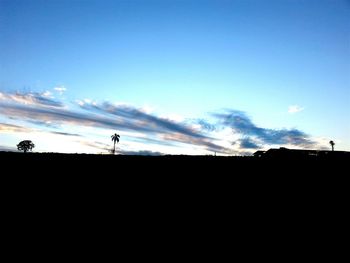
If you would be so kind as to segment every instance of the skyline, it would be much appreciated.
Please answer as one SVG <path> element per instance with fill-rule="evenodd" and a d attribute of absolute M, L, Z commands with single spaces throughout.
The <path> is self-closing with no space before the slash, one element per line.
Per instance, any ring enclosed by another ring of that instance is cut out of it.
<path fill-rule="evenodd" d="M 30 139 L 36 144 L 34 151 L 105 153 L 112 148 L 111 134 L 121 134 L 116 153 L 167 154 L 199 154 L 244 155 L 274 147 L 330 149 L 329 140 L 335 141 L 335 150 L 350 150 L 350 9 L 350 2 L 345 0 L 298 0 L 270 0 L 168 1 L 146 0 L 122 1 L 41 1 L 37 0 L 21 1 L 0 0 L 0 13 L 0 44 L 0 149 L 14 149 L 19 140 Z"/>

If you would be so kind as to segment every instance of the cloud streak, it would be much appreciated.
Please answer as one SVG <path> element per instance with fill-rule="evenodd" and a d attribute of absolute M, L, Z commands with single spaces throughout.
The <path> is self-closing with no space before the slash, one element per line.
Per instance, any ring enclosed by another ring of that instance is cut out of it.
<path fill-rule="evenodd" d="M 117 152 L 119 153 L 118 154 L 126 155 L 130 155 L 145 156 L 160 156 L 164 155 L 163 153 L 155 151 L 142 150 L 138 151 L 127 151 L 121 150 Z"/>
<path fill-rule="evenodd" d="M 9 93 L 4 93 L 0 92 L 0 101 L 2 101 L 8 103 L 16 103 L 30 106 L 43 107 L 48 107 L 59 108 L 64 107 L 62 103 L 50 97 L 48 92 L 40 93 L 33 92 L 31 93 L 22 93 L 18 92 L 13 94 Z"/>
<path fill-rule="evenodd" d="M 63 136 L 79 137 L 81 137 L 81 135 L 77 134 L 63 132 L 51 131 L 50 132 L 50 133 Z"/>
<path fill-rule="evenodd" d="M 294 114 L 300 112 L 304 110 L 304 108 L 298 105 L 292 105 L 288 107 L 288 113 L 290 114 Z"/>
<path fill-rule="evenodd" d="M 198 119 L 194 121 L 194 123 L 200 125 L 201 129 L 208 132 L 212 132 L 217 130 L 217 125 L 214 125 L 210 123 L 204 119 Z"/>
<path fill-rule="evenodd" d="M 168 119 L 158 117 L 154 115 L 149 114 L 145 112 L 140 109 L 130 106 L 124 105 L 114 105 L 107 102 L 100 104 L 94 102 L 88 103 L 85 102 L 84 104 L 78 104 L 81 108 L 86 110 L 98 112 L 100 113 L 113 115 L 119 119 L 128 120 L 136 120 L 140 126 L 144 126 L 144 129 L 148 129 L 153 132 L 162 133 L 172 132 L 186 135 L 191 137 L 202 138 L 206 138 L 206 136 L 202 135 L 195 130 L 181 123 L 176 122 Z"/>
<path fill-rule="evenodd" d="M 0 123 L 0 133 L 9 133 L 20 132 L 24 133 L 32 131 L 32 129 L 23 127 L 21 126 L 10 124 L 4 123 Z"/>
<path fill-rule="evenodd" d="M 249 139 L 241 140 L 241 145 L 251 149 L 254 145 L 258 145 L 252 141 L 257 140 L 263 144 L 274 145 L 284 145 L 288 144 L 296 146 L 305 147 L 309 147 L 314 145 L 315 143 L 310 137 L 310 136 L 301 131 L 297 129 L 271 129 L 259 127 L 254 124 L 251 120 L 244 112 L 232 110 L 229 110 L 224 113 L 218 113 L 213 115 L 220 120 L 226 126 L 232 128 L 235 133 L 240 134 L 247 137 Z"/>
<path fill-rule="evenodd" d="M 81 137 L 81 135 L 73 133 L 62 132 L 56 131 L 43 131 L 31 128 L 24 127 L 22 126 L 4 123 L 0 123 L 0 133 L 12 133 L 19 132 L 23 133 L 38 132 L 42 132 L 49 133 L 57 135 L 66 136 L 77 137 Z"/>
<path fill-rule="evenodd" d="M 51 128 L 57 131 L 45 131 L 52 134 L 64 136 L 81 137 L 81 134 L 63 132 L 56 129 L 62 125 L 90 127 L 122 131 L 133 133 L 124 137 L 127 140 L 141 143 L 147 145 L 157 145 L 165 147 L 182 147 L 182 143 L 188 146 L 195 146 L 191 149 L 196 149 L 225 154 L 232 154 L 234 149 L 230 149 L 228 139 L 218 137 L 221 132 L 230 128 L 235 134 L 241 136 L 233 143 L 241 151 L 252 151 L 270 145 L 291 145 L 301 147 L 311 147 L 317 145 L 308 135 L 297 129 L 271 129 L 257 126 L 243 111 L 229 110 L 213 114 L 215 125 L 204 119 L 196 119 L 189 121 L 179 121 L 157 116 L 140 108 L 127 105 L 118 105 L 107 102 L 99 103 L 88 100 L 79 101 L 72 107 L 67 105 L 44 94 L 34 93 L 18 93 L 14 94 L 6 93 L 0 93 L 0 114 L 8 118 L 29 122 L 46 129 Z M 0 123 L 0 132 L 22 132 L 39 131 L 36 129 L 32 129 L 10 124 Z M 104 150 L 108 148 L 105 144 L 101 145 L 96 142 L 90 145 L 86 142 L 82 144 Z M 142 135 L 132 137 L 135 132 Z"/>
<path fill-rule="evenodd" d="M 115 105 L 108 103 L 97 104 L 97 103 L 86 101 L 79 103 L 79 108 L 85 111 L 69 110 L 62 107 L 57 108 L 49 107 L 45 104 L 35 103 L 28 104 L 23 101 L 14 100 L 5 94 L 4 97 L 8 100 L 0 104 L 1 113 L 7 117 L 16 118 L 30 122 L 55 125 L 60 124 L 86 126 L 98 128 L 104 128 L 123 131 L 137 131 L 153 137 L 153 140 L 158 140 L 158 144 L 164 144 L 164 140 L 176 143 L 192 144 L 203 148 L 209 151 L 216 151 L 222 153 L 228 153 L 230 150 L 218 145 L 209 137 L 205 135 L 199 130 L 197 130 L 183 123 L 156 116 L 145 112 L 140 109 L 131 106 L 121 105 Z"/>
<path fill-rule="evenodd" d="M 63 86 L 59 86 L 52 88 L 59 93 L 61 96 L 67 89 Z"/>
<path fill-rule="evenodd" d="M 239 145 L 241 149 L 258 149 L 261 147 L 251 138 L 243 138 L 239 140 Z"/>

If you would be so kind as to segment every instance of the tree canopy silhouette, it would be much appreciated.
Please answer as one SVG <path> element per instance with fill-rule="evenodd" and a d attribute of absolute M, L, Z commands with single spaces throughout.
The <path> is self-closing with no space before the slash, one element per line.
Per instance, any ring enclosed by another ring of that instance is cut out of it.
<path fill-rule="evenodd" d="M 114 143 L 114 147 L 112 151 L 113 154 L 115 154 L 115 148 L 116 142 L 120 143 L 119 142 L 120 135 L 119 135 L 115 133 L 115 134 L 111 136 L 111 138 Z"/>
<path fill-rule="evenodd" d="M 332 148 L 332 151 L 334 151 L 334 146 L 335 144 L 333 140 L 332 140 L 329 142 Z"/>
<path fill-rule="evenodd" d="M 25 141 L 21 141 L 18 145 L 17 143 L 17 149 L 21 151 L 24 151 L 25 154 L 29 149 L 31 151 L 35 146 L 33 142 L 29 140 L 23 140 Z"/>

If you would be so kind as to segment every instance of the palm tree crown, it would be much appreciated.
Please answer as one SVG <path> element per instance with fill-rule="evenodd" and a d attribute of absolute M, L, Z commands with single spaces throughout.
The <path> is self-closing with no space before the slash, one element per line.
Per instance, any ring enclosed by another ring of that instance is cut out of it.
<path fill-rule="evenodd" d="M 114 143 L 113 154 L 115 153 L 115 146 L 116 142 L 120 143 L 119 142 L 120 135 L 119 135 L 116 133 L 112 135 L 111 138 Z"/>

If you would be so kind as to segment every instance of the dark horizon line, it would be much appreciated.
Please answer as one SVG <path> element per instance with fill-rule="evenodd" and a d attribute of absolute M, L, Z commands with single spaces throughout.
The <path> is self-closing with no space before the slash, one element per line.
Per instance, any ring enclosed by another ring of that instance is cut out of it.
<path fill-rule="evenodd" d="M 152 157 L 171 156 L 185 156 L 202 157 L 200 156 L 206 157 L 210 156 L 217 157 L 255 157 L 257 153 L 265 154 L 271 152 L 290 152 L 288 153 L 296 152 L 303 153 L 301 152 L 308 153 L 306 152 L 313 153 L 346 153 L 350 154 L 350 151 L 328 150 L 303 149 L 293 149 L 282 147 L 278 148 L 271 148 L 267 150 L 258 150 L 250 155 L 226 155 L 204 154 L 199 154 L 195 155 L 187 154 L 159 154 L 155 155 L 149 154 L 118 154 L 102 153 L 81 153 L 75 152 L 77 153 L 54 152 L 43 152 L 29 151 L 26 153 L 21 152 L 23 151 L 10 150 L 8 151 L 4 150 L 0 150 L 0 153 L 8 153 L 29 154 L 52 154 L 73 155 L 95 155 L 102 156 L 100 155 L 107 156 L 148 156 Z"/>

